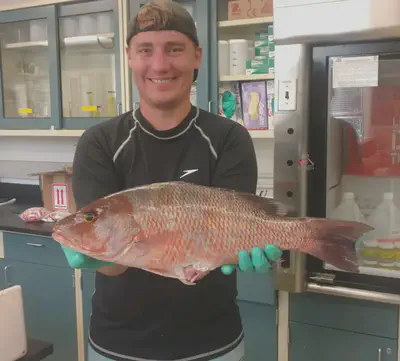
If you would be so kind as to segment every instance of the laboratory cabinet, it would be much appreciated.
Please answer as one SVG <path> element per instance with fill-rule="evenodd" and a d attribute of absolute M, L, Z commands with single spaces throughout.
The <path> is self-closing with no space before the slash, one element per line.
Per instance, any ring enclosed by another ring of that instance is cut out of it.
<path fill-rule="evenodd" d="M 397 360 L 398 346 L 399 309 L 398 305 L 389 304 L 329 295 L 308 293 L 290 294 L 289 313 L 289 361 L 303 361 L 312 359 L 324 361 L 343 360 L 365 361 L 372 360 L 386 361 Z"/>
<path fill-rule="evenodd" d="M 245 339 L 245 357 L 246 361 L 258 361 L 266 358 L 270 361 L 278 361 L 278 336 L 276 320 L 276 307 L 255 302 L 242 301 L 238 300 L 238 305 L 241 315 Z"/>
<path fill-rule="evenodd" d="M 4 254 L 5 258 L 0 260 L 3 275 L 4 285 L 8 287 L 15 285 L 21 285 L 23 294 L 24 309 L 27 334 L 31 337 L 44 340 L 54 344 L 54 354 L 49 357 L 49 361 L 69 361 L 77 359 L 77 339 L 76 302 L 74 280 L 74 271 L 63 263 L 55 265 L 56 261 L 63 252 L 60 248 L 55 253 L 54 242 L 50 238 L 31 236 L 20 234 L 4 233 Z"/>
<path fill-rule="evenodd" d="M 0 127 L 10 129 L 83 129 L 122 113 L 121 68 L 121 55 L 119 27 L 119 15 L 118 2 L 113 0 L 99 0 L 70 4 L 53 5 L 0 12 L 1 67 L 0 72 Z"/>
<path fill-rule="evenodd" d="M 397 340 L 359 333 L 328 328 L 319 326 L 290 322 L 289 361 L 307 361 L 311 360 L 326 361 L 348 360 L 357 361 L 397 361 Z"/>
<path fill-rule="evenodd" d="M 90 320 L 92 305 L 92 297 L 95 290 L 95 279 L 96 271 L 92 270 L 82 270 L 81 274 L 82 294 L 82 302 L 83 324 L 83 339 L 85 354 L 85 360 L 87 360 L 88 344 L 88 336 L 90 324 Z"/>

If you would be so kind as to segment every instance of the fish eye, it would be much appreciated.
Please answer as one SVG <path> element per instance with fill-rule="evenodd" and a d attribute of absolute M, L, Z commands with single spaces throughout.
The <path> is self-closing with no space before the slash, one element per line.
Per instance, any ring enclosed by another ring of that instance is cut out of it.
<path fill-rule="evenodd" d="M 95 212 L 88 212 L 90 213 L 85 213 L 83 216 L 84 221 L 87 223 L 92 223 L 96 220 L 96 216 L 97 216 Z"/>

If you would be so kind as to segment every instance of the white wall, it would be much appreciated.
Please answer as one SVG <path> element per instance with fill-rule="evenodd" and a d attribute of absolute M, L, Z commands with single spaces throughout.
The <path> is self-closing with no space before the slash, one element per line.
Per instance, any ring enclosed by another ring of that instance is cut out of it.
<path fill-rule="evenodd" d="M 38 184 L 38 177 L 28 175 L 32 173 L 47 171 L 60 169 L 63 164 L 72 162 L 77 138 L 61 137 L 54 138 L 48 137 L 0 137 L 0 182 L 27 183 Z"/>
<path fill-rule="evenodd" d="M 0 181 L 4 182 L 27 183 L 39 184 L 36 176 L 29 176 L 29 174 L 39 172 L 58 169 L 65 163 L 71 163 L 73 159 L 75 148 L 78 138 L 74 137 L 7 137 L 0 137 Z M 255 139 L 254 141 L 258 159 L 260 184 L 271 183 L 272 188 L 273 160 L 273 139 Z"/>

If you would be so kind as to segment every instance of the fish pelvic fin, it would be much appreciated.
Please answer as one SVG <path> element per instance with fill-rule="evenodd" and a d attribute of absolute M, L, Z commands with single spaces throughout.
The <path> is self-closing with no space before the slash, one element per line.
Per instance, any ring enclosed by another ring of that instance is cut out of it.
<path fill-rule="evenodd" d="M 366 224 L 357 222 L 341 221 L 337 221 L 329 219 L 318 219 L 313 221 L 316 229 L 312 244 L 306 252 L 313 256 L 318 258 L 344 271 L 356 273 L 359 273 L 359 265 L 356 248 L 356 241 L 364 234 L 374 229 Z"/>

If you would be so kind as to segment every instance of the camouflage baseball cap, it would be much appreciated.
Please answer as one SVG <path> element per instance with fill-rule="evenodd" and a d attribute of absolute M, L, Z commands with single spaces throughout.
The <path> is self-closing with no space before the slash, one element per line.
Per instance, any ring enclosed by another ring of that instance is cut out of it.
<path fill-rule="evenodd" d="M 128 46 L 133 37 L 140 32 L 151 31 L 173 30 L 184 34 L 192 40 L 197 47 L 199 44 L 195 22 L 189 12 L 177 2 L 169 0 L 153 0 L 142 6 L 136 15 L 129 23 L 127 28 L 128 32 L 126 40 Z"/>

